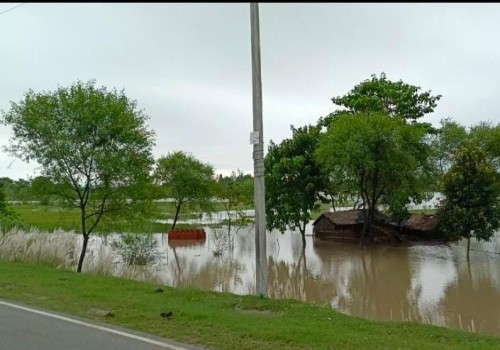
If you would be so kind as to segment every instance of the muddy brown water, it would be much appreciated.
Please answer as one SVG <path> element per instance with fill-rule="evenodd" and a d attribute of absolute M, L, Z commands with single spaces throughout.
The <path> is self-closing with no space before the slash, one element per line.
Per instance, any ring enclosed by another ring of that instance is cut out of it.
<path fill-rule="evenodd" d="M 300 234 L 296 232 L 272 232 L 267 234 L 268 276 L 268 294 L 274 298 L 290 298 L 330 306 L 343 313 L 375 320 L 415 321 L 469 331 L 500 335 L 500 233 L 496 235 L 492 242 L 472 242 L 470 264 L 466 260 L 465 241 L 448 245 L 415 245 L 407 247 L 371 246 L 361 251 L 357 245 L 320 241 L 309 235 L 303 252 Z M 166 234 L 154 234 L 161 257 L 160 262 L 150 267 L 135 268 L 134 278 L 162 283 L 166 285 L 188 287 L 241 294 L 252 294 L 255 290 L 255 247 L 253 227 L 245 227 L 227 236 L 227 231 L 219 230 L 215 231 L 207 227 L 207 239 L 198 243 L 190 242 L 169 243 Z M 129 268 L 122 265 L 121 269 Z"/>

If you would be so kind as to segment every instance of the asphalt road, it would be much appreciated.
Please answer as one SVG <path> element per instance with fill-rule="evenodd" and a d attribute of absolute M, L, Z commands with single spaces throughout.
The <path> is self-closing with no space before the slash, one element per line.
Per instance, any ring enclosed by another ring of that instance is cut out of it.
<path fill-rule="evenodd" d="M 67 315 L 13 303 L 0 299 L 0 350 L 101 350 L 163 350 L 167 349 L 174 350 L 190 350 L 199 348 L 146 334 L 112 326 L 100 324 L 93 321 L 77 318 Z"/>

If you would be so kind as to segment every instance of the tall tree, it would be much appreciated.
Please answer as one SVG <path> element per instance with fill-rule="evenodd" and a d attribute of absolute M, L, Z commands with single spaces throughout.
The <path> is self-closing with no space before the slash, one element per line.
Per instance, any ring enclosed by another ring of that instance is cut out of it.
<path fill-rule="evenodd" d="M 175 151 L 159 158 L 157 161 L 154 178 L 156 182 L 160 187 L 162 191 L 162 195 L 174 199 L 175 213 L 171 229 L 172 231 L 175 227 L 183 206 L 189 203 L 191 204 L 195 203 L 205 207 L 209 205 L 212 194 L 211 190 L 212 188 L 211 184 L 214 176 L 214 170 L 212 165 L 203 163 L 193 156 L 182 151 Z"/>
<path fill-rule="evenodd" d="M 283 140 L 279 145 L 271 141 L 265 158 L 266 208 L 267 223 L 269 229 L 277 229 L 284 233 L 287 227 L 293 230 L 298 229 L 301 234 L 304 249 L 306 244 L 305 237 L 306 224 L 311 220 L 311 212 L 319 206 L 320 192 L 326 188 L 326 179 L 314 157 L 314 153 L 318 143 L 320 128 L 313 126 L 308 126 L 297 128 L 292 127 L 292 138 Z"/>
<path fill-rule="evenodd" d="M 78 82 L 68 87 L 61 87 L 51 92 L 34 93 L 31 89 L 19 103 L 11 103 L 10 110 L 3 114 L 3 122 L 12 127 L 14 135 L 7 150 L 24 161 L 35 160 L 41 165 L 43 175 L 60 186 L 60 194 L 69 205 L 80 210 L 81 231 L 83 243 L 76 271 L 81 272 L 90 235 L 97 227 L 104 216 L 126 210 L 131 204 L 138 185 L 147 181 L 150 168 L 154 160 L 151 153 L 153 142 L 153 132 L 146 127 L 147 116 L 137 108 L 137 103 L 129 99 L 123 92 L 109 91 L 104 87 L 96 87 L 94 80 L 86 83 Z"/>
<path fill-rule="evenodd" d="M 384 113 L 360 113 L 358 114 L 344 114 L 334 119 L 330 125 L 328 131 L 321 137 L 316 154 L 316 159 L 331 175 L 337 182 L 345 184 L 348 188 L 355 189 L 357 193 L 362 199 L 365 216 L 365 223 L 362 233 L 360 244 L 362 244 L 366 232 L 370 230 L 378 204 L 387 204 L 392 212 L 399 214 L 412 198 L 417 198 L 421 195 L 431 178 L 429 174 L 432 168 L 428 160 L 431 150 L 429 145 L 425 143 L 426 127 L 420 124 L 407 124 L 400 118 L 392 118 Z"/>
<path fill-rule="evenodd" d="M 368 79 L 355 86 L 353 89 L 343 96 L 332 97 L 332 102 L 337 106 L 341 107 L 341 110 L 333 113 L 329 116 L 323 119 L 323 124 L 328 125 L 332 118 L 346 112 L 351 114 L 364 113 L 384 113 L 391 117 L 399 117 L 409 121 L 414 121 L 433 111 L 442 95 L 431 95 L 431 91 L 420 92 L 421 88 L 399 81 L 392 81 L 387 79 L 385 73 L 381 73 L 380 77 L 373 75 Z"/>
<path fill-rule="evenodd" d="M 492 162 L 488 160 L 485 153 L 476 142 L 471 141 L 464 144 L 455 155 L 453 165 L 444 177 L 444 191 L 445 198 L 441 203 L 437 213 L 440 223 L 441 230 L 450 238 L 467 238 L 467 259 L 469 259 L 470 243 L 471 238 L 474 237 L 478 240 L 489 240 L 493 237 L 494 231 L 500 227 L 500 194 L 495 185 L 496 170 Z"/>

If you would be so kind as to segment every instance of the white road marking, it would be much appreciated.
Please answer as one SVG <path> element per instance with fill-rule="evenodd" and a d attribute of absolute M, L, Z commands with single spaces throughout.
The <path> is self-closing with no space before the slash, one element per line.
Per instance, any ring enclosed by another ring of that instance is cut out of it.
<path fill-rule="evenodd" d="M 67 317 L 62 316 L 22 306 L 6 302 L 0 301 L 0 305 L 4 305 L 10 307 L 45 316 L 84 326 L 91 328 L 97 329 L 102 331 L 119 335 L 152 344 L 169 349 L 176 350 L 188 350 L 187 348 L 176 346 L 177 345 L 168 344 L 158 341 L 144 337 L 113 329 L 81 321 Z"/>

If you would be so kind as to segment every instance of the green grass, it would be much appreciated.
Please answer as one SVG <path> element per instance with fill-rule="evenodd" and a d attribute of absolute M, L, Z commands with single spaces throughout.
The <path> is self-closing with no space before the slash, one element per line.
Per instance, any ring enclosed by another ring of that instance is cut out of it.
<path fill-rule="evenodd" d="M 57 229 L 61 229 L 65 231 L 72 231 L 79 232 L 81 228 L 80 217 L 80 211 L 75 208 L 71 209 L 50 205 L 44 205 L 33 203 L 27 203 L 23 204 L 16 204 L 12 206 L 27 230 L 32 227 L 34 227 L 40 230 L 53 231 Z M 155 233 L 170 231 L 171 224 L 167 224 L 152 222 L 146 224 L 142 223 L 135 223 L 117 222 L 111 223 L 102 221 L 98 226 L 97 231 L 105 233 L 112 232 Z M 158 219 L 172 219 L 174 216 L 175 208 L 172 203 L 158 202 L 157 204 Z M 200 218 L 200 213 L 189 212 L 190 208 L 186 207 L 182 213 L 179 220 L 193 219 Z M 214 203 L 214 211 L 223 210 L 223 206 L 219 203 Z M 180 228 L 188 227 L 191 225 L 179 223 L 175 227 Z"/>
<path fill-rule="evenodd" d="M 117 278 L 60 270 L 43 266 L 14 263 L 0 263 L 0 297 L 117 325 L 189 343 L 200 344 L 219 349 L 499 349 L 500 338 L 457 331 L 417 323 L 375 322 L 340 314 L 329 308 L 291 300 L 274 300 L 252 296 L 244 296 L 187 289 L 176 289 L 162 286 L 164 293 L 154 293 L 158 285 Z M 160 313 L 168 310 L 173 312 L 172 320 L 162 319 Z M 111 311 L 112 316 L 95 313 L 95 309 Z"/>
<path fill-rule="evenodd" d="M 44 205 L 31 203 L 29 204 L 16 204 L 12 206 L 27 230 L 32 227 L 42 230 L 52 231 L 59 229 L 66 231 L 72 231 L 79 232 L 81 228 L 80 215 L 80 211 L 75 208 L 70 209 L 56 206 Z M 100 232 L 120 232 L 124 231 L 138 233 L 149 233 L 168 232 L 172 224 L 165 224 L 154 222 L 147 224 L 113 223 L 101 222 L 97 229 Z M 164 219 L 173 218 L 173 213 L 169 211 L 173 209 L 173 205 L 166 203 L 158 203 L 159 212 L 163 214 L 159 216 L 159 219 Z M 194 214 L 187 214 L 182 218 L 190 217 L 194 217 Z M 175 226 L 182 228 L 189 225 L 179 224 Z"/>
<path fill-rule="evenodd" d="M 28 227 L 37 227 L 38 229 L 51 231 L 59 228 L 68 231 L 73 230 L 77 231 L 80 227 L 80 212 L 76 209 L 67 209 L 51 206 L 47 206 L 36 204 L 17 204 L 12 206 L 12 207 L 19 216 L 20 220 Z"/>

